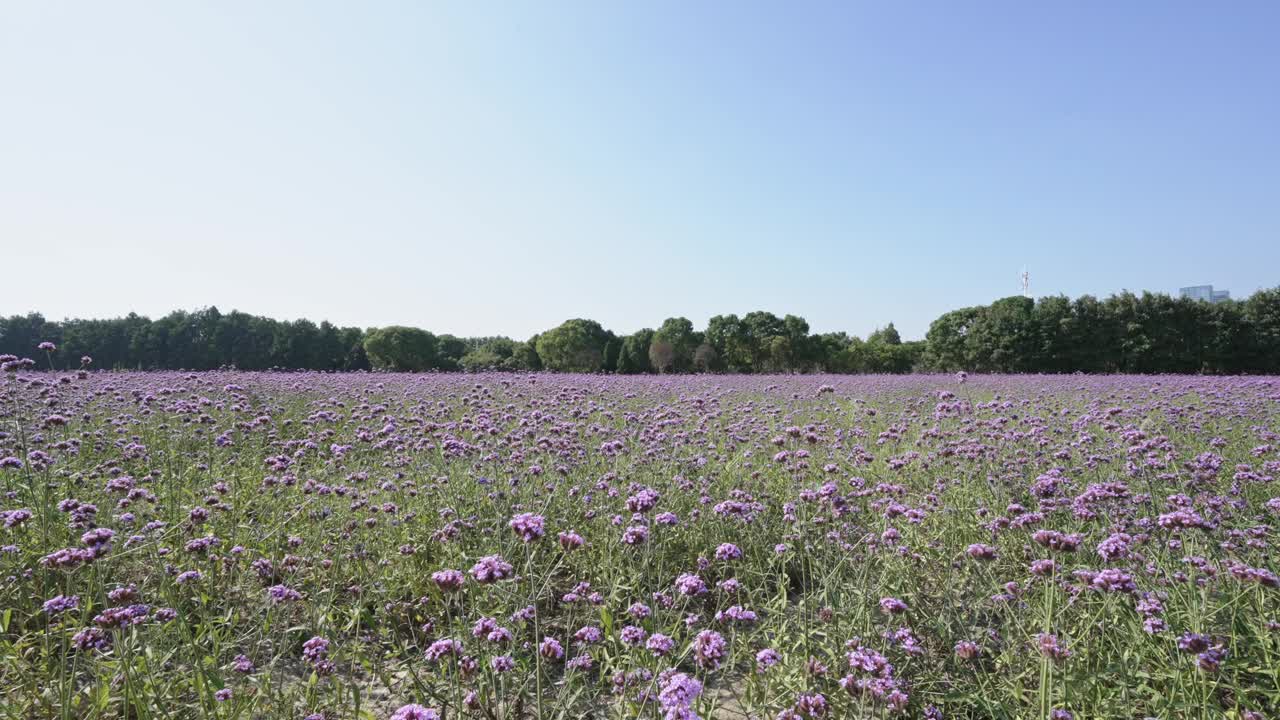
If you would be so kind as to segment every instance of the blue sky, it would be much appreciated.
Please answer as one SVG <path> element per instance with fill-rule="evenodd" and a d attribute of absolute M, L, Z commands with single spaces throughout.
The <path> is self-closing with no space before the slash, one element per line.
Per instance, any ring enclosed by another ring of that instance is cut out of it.
<path fill-rule="evenodd" d="M 815 331 L 846 330 L 861 335 L 889 321 L 914 338 L 941 312 L 1014 294 L 1025 263 L 1035 294 L 1107 294 L 1212 282 L 1239 295 L 1280 284 L 1280 6 L 1273 2 L 967 2 L 963 3 L 513 2 L 11 3 L 0 24 L 0 311 L 95 317 L 208 306 L 366 326 L 400 323 L 464 335 L 506 334 L 522 338 L 570 317 L 589 316 L 622 333 L 684 314 L 700 327 L 714 314 L 762 309 L 804 315 Z"/>

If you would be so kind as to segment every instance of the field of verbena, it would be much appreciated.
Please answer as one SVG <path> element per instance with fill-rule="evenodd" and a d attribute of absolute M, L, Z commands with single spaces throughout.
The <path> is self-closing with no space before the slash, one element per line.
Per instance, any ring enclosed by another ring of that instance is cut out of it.
<path fill-rule="evenodd" d="M 1280 607 L 1275 548 L 1280 505 L 1280 380 L 1256 378 L 1112 377 L 651 377 L 22 372 L 1 377 L 0 413 L 0 716 L 8 718 L 648 718 L 735 717 L 1274 718 L 1280 705 Z"/>

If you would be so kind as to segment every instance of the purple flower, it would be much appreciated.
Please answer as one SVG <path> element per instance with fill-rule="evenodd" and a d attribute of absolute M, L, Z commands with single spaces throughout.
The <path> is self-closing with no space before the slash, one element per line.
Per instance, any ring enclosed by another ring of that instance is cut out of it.
<path fill-rule="evenodd" d="M 387 720 L 440 720 L 440 716 L 437 711 L 417 704 L 406 704 L 397 709 Z"/>
<path fill-rule="evenodd" d="M 1214 646 L 1202 652 L 1197 655 L 1197 667 L 1201 670 L 1207 672 L 1215 672 L 1219 670 L 1221 663 L 1227 658 L 1227 653 L 1226 649 L 1220 646 Z"/>
<path fill-rule="evenodd" d="M 303 658 L 309 662 L 313 662 L 327 657 L 330 643 L 326 638 L 319 636 L 314 636 L 303 644 Z"/>
<path fill-rule="evenodd" d="M 545 533 L 543 516 L 530 513 L 522 513 L 514 516 L 509 523 L 512 530 L 524 543 L 530 543 L 542 537 Z"/>
<path fill-rule="evenodd" d="M 268 588 L 268 595 L 273 605 L 277 605 L 289 601 L 297 601 L 303 599 L 302 594 L 296 590 L 282 584 L 278 584 Z"/>
<path fill-rule="evenodd" d="M 828 707 L 826 699 L 822 694 L 815 693 L 813 694 L 803 694 L 797 697 L 795 705 L 795 709 L 800 715 L 812 718 L 822 717 L 827 713 Z"/>
<path fill-rule="evenodd" d="M 880 599 L 879 604 L 881 611 L 885 614 L 890 615 L 904 613 L 908 609 L 906 603 L 898 599 L 890 597 L 885 597 Z"/>
<path fill-rule="evenodd" d="M 72 596 L 57 595 L 43 603 L 42 609 L 45 614 L 52 616 L 56 616 L 68 611 L 77 609 L 79 606 L 79 596 L 72 595 Z"/>
<path fill-rule="evenodd" d="M 674 673 L 664 681 L 658 694 L 658 701 L 666 720 L 695 720 L 698 716 L 692 712 L 692 705 L 701 694 L 703 689 L 702 684 L 694 678 L 684 673 Z"/>
<path fill-rule="evenodd" d="M 1251 567 L 1239 562 L 1233 562 L 1228 567 L 1230 574 L 1238 580 L 1256 582 L 1266 587 L 1273 588 L 1280 587 L 1280 578 L 1274 573 L 1264 568 Z"/>
<path fill-rule="evenodd" d="M 724 561 L 736 560 L 742 558 L 742 551 L 735 545 L 731 543 L 723 543 L 718 546 L 715 551 L 715 556 L 717 560 Z"/>
<path fill-rule="evenodd" d="M 454 592 L 460 590 L 463 586 L 465 581 L 465 577 L 460 571 L 448 569 L 432 572 L 431 579 L 442 592 Z"/>
<path fill-rule="evenodd" d="M 1060 643 L 1056 635 L 1047 633 L 1036 634 L 1036 640 L 1041 654 L 1046 657 L 1058 661 L 1065 660 L 1072 654 L 1065 646 Z"/>
<path fill-rule="evenodd" d="M 603 634 L 599 628 L 592 626 L 584 626 L 575 633 L 575 640 L 583 644 L 593 644 L 599 642 L 602 638 Z"/>
<path fill-rule="evenodd" d="M 992 546 L 980 543 L 977 543 L 969 545 L 966 549 L 966 554 L 975 559 L 984 560 L 992 560 L 996 558 L 996 548 Z"/>
<path fill-rule="evenodd" d="M 631 496 L 627 498 L 626 505 L 628 511 L 634 513 L 645 513 L 652 509 L 660 499 L 660 495 L 656 491 L 649 487 L 643 487 Z"/>
<path fill-rule="evenodd" d="M 110 636 L 105 633 L 102 629 L 94 627 L 90 627 L 77 632 L 72 639 L 73 646 L 79 650 L 84 651 L 96 650 L 103 651 L 109 648 L 111 644 Z"/>
<path fill-rule="evenodd" d="M 28 509 L 17 509 L 12 511 L 0 512 L 0 515 L 3 519 L 3 527 L 8 528 L 12 528 L 20 526 L 32 518 L 34 514 Z M 15 457 L 11 459 L 17 460 Z"/>
<path fill-rule="evenodd" d="M 233 691 L 229 688 L 224 688 L 216 691 L 214 694 L 215 699 L 219 702 L 226 702 L 232 699 Z"/>
<path fill-rule="evenodd" d="M 1137 591 L 1136 586 L 1130 575 L 1116 568 L 1108 568 L 1097 573 L 1093 578 L 1091 584 L 1094 589 L 1106 592 L 1115 592 L 1128 593 Z"/>
<path fill-rule="evenodd" d="M 654 633 L 648 639 L 646 643 L 646 648 L 656 657 L 663 657 L 669 654 L 674 647 L 675 643 L 673 639 L 661 633 Z"/>
<path fill-rule="evenodd" d="M 779 663 L 781 659 L 780 655 L 774 650 L 770 648 L 766 648 L 757 652 L 755 658 L 758 673 L 763 673 Z"/>
<path fill-rule="evenodd" d="M 1032 574 L 1038 576 L 1045 577 L 1053 575 L 1056 570 L 1056 563 L 1051 559 L 1037 559 L 1032 562 L 1029 569 Z"/>
<path fill-rule="evenodd" d="M 303 644 L 303 658 L 313 668 L 317 675 L 323 676 L 331 674 L 336 668 L 336 664 L 327 659 L 330 644 L 328 640 L 319 636 L 314 636 Z"/>
<path fill-rule="evenodd" d="M 1064 534 L 1060 532 L 1051 530 L 1037 530 L 1032 537 L 1034 541 L 1052 550 L 1067 552 L 1074 552 L 1082 541 L 1082 537 L 1078 534 Z"/>
<path fill-rule="evenodd" d="M 644 642 L 647 634 L 645 630 L 637 626 L 629 625 L 621 629 L 620 637 L 623 643 L 629 646 L 637 646 Z"/>
<path fill-rule="evenodd" d="M 585 543 L 583 537 L 574 531 L 571 530 L 567 532 L 559 532 L 558 539 L 560 545 L 564 550 L 569 551 L 583 547 Z"/>
<path fill-rule="evenodd" d="M 424 653 L 426 659 L 431 662 L 437 663 L 448 657 L 454 657 L 461 656 L 463 651 L 463 645 L 458 641 L 453 639 L 445 638 L 433 642 Z"/>
<path fill-rule="evenodd" d="M 723 637 L 717 632 L 710 630 L 703 630 L 696 635 L 693 644 L 693 648 L 696 662 L 701 668 L 713 670 L 719 667 L 727 649 L 727 645 Z"/>
<path fill-rule="evenodd" d="M 707 588 L 703 580 L 696 575 L 686 573 L 679 576 L 675 582 L 676 589 L 682 594 L 686 596 L 695 596 L 703 594 L 707 592 Z"/>
<path fill-rule="evenodd" d="M 112 603 L 117 604 L 131 603 L 138 599 L 138 593 L 136 585 L 130 584 L 130 585 L 116 588 L 108 592 L 108 598 Z"/>
<path fill-rule="evenodd" d="M 489 584 L 510 577 L 515 569 L 499 555 L 484 556 L 471 568 L 470 573 L 475 580 L 482 584 Z"/>
<path fill-rule="evenodd" d="M 543 638 L 539 648 L 539 654 L 543 657 L 550 660 L 561 660 L 564 656 L 563 646 L 554 638 L 547 636 Z"/>
<path fill-rule="evenodd" d="M 1188 510 L 1180 509 L 1172 512 L 1160 515 L 1157 519 L 1157 524 L 1163 528 L 1177 530 L 1186 529 L 1203 528 L 1207 529 L 1209 527 L 1202 517 L 1195 513 Z"/>
<path fill-rule="evenodd" d="M 83 534 L 81 538 L 82 543 L 89 551 L 92 558 L 103 557 L 111 548 L 111 541 L 116 533 L 108 528 L 96 528 Z"/>
<path fill-rule="evenodd" d="M 739 605 L 734 605 L 723 611 L 716 612 L 715 619 L 718 622 L 731 621 L 747 624 L 755 623 L 758 619 L 757 615 L 753 610 L 746 609 Z"/>
<path fill-rule="evenodd" d="M 1100 557 L 1105 561 L 1112 561 L 1128 556 L 1130 546 L 1133 540 L 1132 536 L 1125 533 L 1113 533 L 1098 545 L 1097 550 Z"/>
<path fill-rule="evenodd" d="M 198 570 L 189 570 L 181 573 L 175 578 L 175 582 L 180 585 L 182 585 L 197 582 L 203 579 L 203 573 Z"/>
<path fill-rule="evenodd" d="M 76 548 L 63 548 L 43 557 L 40 561 L 41 566 L 53 568 L 73 568 L 81 564 L 91 562 L 94 558 L 93 551 Z"/>
<path fill-rule="evenodd" d="M 149 606 L 140 604 L 124 607 L 108 608 L 93 618 L 95 625 L 105 628 L 117 628 L 122 629 L 143 623 L 151 612 Z"/>
<path fill-rule="evenodd" d="M 1184 633 L 1178 640 L 1178 646 L 1181 651 L 1194 654 L 1201 652 L 1209 648 L 1210 644 L 1209 638 L 1204 635 L 1196 633 Z"/>
<path fill-rule="evenodd" d="M 846 654 L 847 661 L 852 669 L 882 677 L 888 677 L 892 676 L 894 668 L 884 656 L 875 650 L 859 645 L 853 650 Z"/>

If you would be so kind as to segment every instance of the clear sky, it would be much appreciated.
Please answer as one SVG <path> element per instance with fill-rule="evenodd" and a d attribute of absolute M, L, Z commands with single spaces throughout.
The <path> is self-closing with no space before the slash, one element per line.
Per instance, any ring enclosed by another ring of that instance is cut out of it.
<path fill-rule="evenodd" d="M 38 310 L 50 317 L 100 317 L 204 307 L 363 326 L 407 324 L 463 335 L 506 334 L 520 338 L 580 315 L 624 333 L 682 314 L 701 328 L 713 314 L 763 309 L 806 316 L 814 330 L 865 333 L 891 320 L 913 339 L 941 312 L 1017 293 L 1024 263 L 1036 295 L 1175 289 L 1209 282 L 1241 296 L 1280 281 L 1280 2 L 986 2 L 522 2 L 21 2 L 0 0 L 0 314 Z"/>

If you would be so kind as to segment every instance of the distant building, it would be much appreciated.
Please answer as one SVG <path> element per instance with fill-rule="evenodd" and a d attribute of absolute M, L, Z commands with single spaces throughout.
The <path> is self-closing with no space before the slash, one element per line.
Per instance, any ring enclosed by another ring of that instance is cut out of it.
<path fill-rule="evenodd" d="M 1180 288 L 1179 293 L 1180 297 L 1196 300 L 1200 300 L 1211 303 L 1221 302 L 1230 299 L 1230 294 L 1228 290 L 1215 290 L 1212 285 L 1200 285 Z"/>

